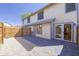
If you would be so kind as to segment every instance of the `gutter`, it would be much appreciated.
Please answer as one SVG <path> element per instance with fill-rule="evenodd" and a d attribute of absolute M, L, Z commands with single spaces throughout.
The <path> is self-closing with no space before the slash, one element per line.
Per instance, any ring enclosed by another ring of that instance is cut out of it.
<path fill-rule="evenodd" d="M 54 18 L 50 19 L 44 19 L 38 20 L 38 21 L 33 23 L 29 23 L 26 25 L 23 26 L 29 26 L 41 24 L 50 23 L 56 19 Z"/>

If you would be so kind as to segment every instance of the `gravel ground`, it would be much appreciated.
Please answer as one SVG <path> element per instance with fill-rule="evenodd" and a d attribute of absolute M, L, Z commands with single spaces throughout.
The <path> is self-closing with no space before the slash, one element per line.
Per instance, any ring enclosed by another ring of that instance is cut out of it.
<path fill-rule="evenodd" d="M 60 54 L 63 48 L 63 45 L 49 46 L 42 46 L 44 47 L 37 46 L 34 44 L 28 41 L 21 37 L 18 37 L 18 40 L 16 40 L 13 36 L 12 38 L 4 39 L 4 44 L 2 45 L 0 45 L 0 55 L 3 56 L 51 56 L 55 55 L 55 56 Z M 26 48 L 19 42 L 18 41 L 19 40 L 24 43 L 24 44 L 26 47 Z M 30 48 L 31 46 L 31 50 Z M 30 50 L 29 51 L 29 49 L 30 49 Z"/>

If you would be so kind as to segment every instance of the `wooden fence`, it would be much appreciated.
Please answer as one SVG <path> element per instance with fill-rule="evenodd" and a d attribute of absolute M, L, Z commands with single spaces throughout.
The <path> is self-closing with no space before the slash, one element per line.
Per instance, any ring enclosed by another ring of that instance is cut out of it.
<path fill-rule="evenodd" d="M 0 23 L 0 44 L 4 43 L 3 42 L 3 23 Z"/>
<path fill-rule="evenodd" d="M 23 33 L 21 28 L 17 27 L 4 27 L 4 35 L 6 38 L 11 37 L 18 37 L 16 36 L 20 37 L 18 36 L 23 36 L 22 33 Z"/>
<path fill-rule="evenodd" d="M 4 35 L 6 38 L 11 37 L 19 37 L 31 34 L 31 28 L 22 27 L 24 28 L 20 27 L 4 27 Z"/>
<path fill-rule="evenodd" d="M 8 37 L 7 38 L 12 36 L 12 33 L 10 32 L 12 32 L 10 27 L 4 27 L 4 37 Z"/>
<path fill-rule="evenodd" d="M 16 37 L 20 37 L 25 36 L 31 34 L 31 28 L 24 27 L 12 26 L 5 26 L 4 23 L 0 23 L 0 44 L 2 44 L 4 40 L 4 38 Z"/>
<path fill-rule="evenodd" d="M 27 28 L 25 25 L 23 28 L 23 36 L 24 36 L 28 35 L 32 33 L 31 28 Z"/>

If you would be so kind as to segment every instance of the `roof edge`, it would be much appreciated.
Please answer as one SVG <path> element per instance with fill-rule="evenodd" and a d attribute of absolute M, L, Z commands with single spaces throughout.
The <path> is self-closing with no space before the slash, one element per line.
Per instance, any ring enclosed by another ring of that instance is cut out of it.
<path fill-rule="evenodd" d="M 22 20 L 24 20 L 29 17 L 35 15 L 33 14 L 39 13 L 39 12 L 44 10 L 49 7 L 57 3 L 50 3 L 48 4 L 44 7 L 40 9 L 35 12 L 30 14 L 30 15 L 24 17 L 24 19 L 22 15 Z"/>

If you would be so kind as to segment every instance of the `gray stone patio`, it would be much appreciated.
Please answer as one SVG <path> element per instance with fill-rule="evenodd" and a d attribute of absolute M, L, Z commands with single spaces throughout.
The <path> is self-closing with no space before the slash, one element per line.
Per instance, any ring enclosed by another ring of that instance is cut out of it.
<path fill-rule="evenodd" d="M 4 40 L 4 44 L 2 45 L 0 45 L 0 55 L 5 56 L 3 55 L 8 56 L 17 56 L 15 55 L 22 56 L 79 56 L 79 48 L 76 44 L 69 42 L 58 40 L 53 39 L 49 40 L 46 39 L 33 36 L 27 36 L 25 37 L 19 37 L 13 38 L 15 37 L 8 38 Z"/>
<path fill-rule="evenodd" d="M 50 52 L 54 54 L 53 55 L 66 56 L 78 56 L 79 54 L 79 46 L 78 46 L 74 43 L 60 40 L 52 39 L 50 40 L 46 39 L 33 36 L 25 36 L 24 39 L 25 39 L 27 44 L 28 40 L 31 44 L 28 44 L 29 48 L 28 47 L 26 48 L 26 44 L 21 41 L 20 40 L 16 38 L 25 48 L 30 51 L 35 47 L 44 48 L 48 48 L 48 51 L 52 51 Z M 36 50 L 39 51 L 39 49 Z M 43 52 L 45 49 L 42 51 Z M 60 53 L 60 51 L 61 51 L 61 52 Z M 38 53 L 38 55 L 39 55 L 39 54 Z M 42 55 L 42 54 L 41 53 L 41 55 Z"/>

